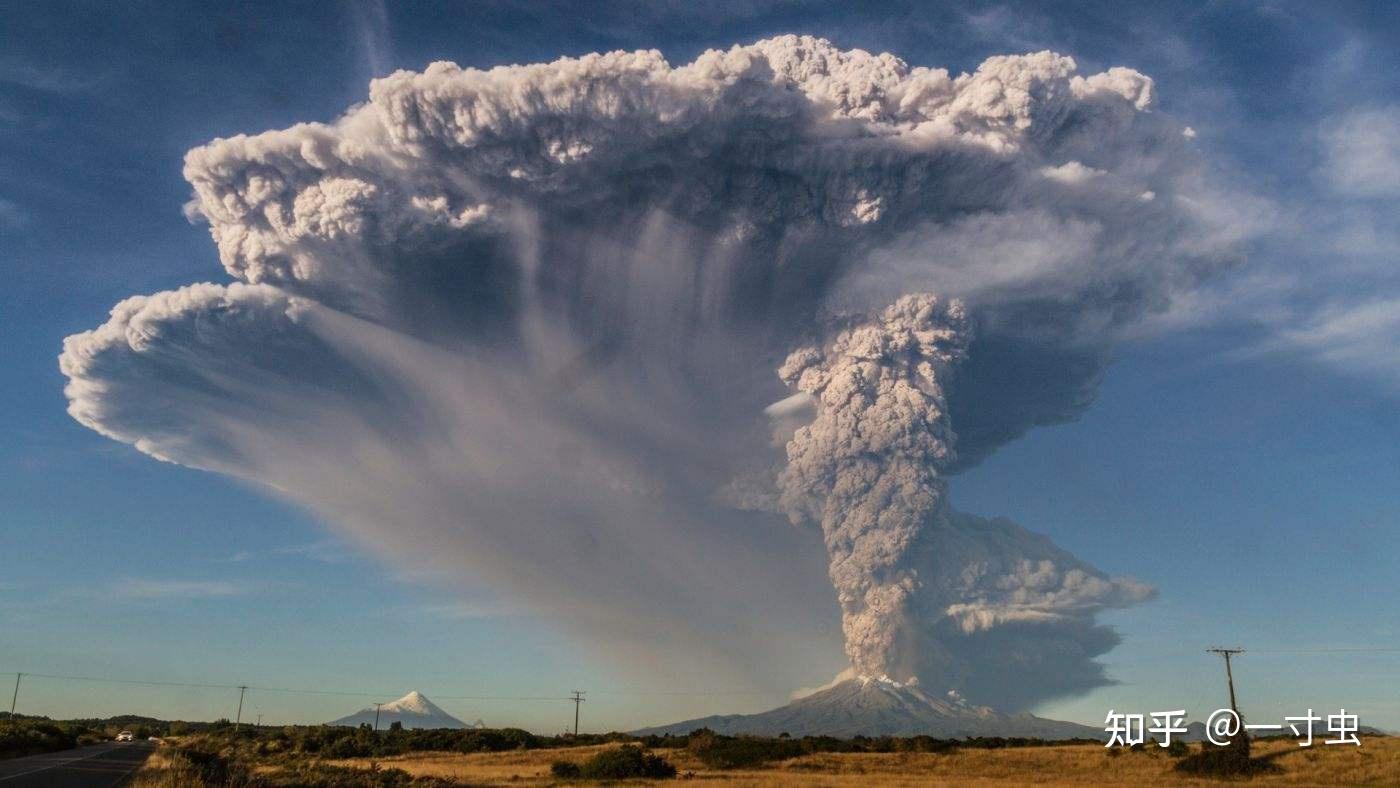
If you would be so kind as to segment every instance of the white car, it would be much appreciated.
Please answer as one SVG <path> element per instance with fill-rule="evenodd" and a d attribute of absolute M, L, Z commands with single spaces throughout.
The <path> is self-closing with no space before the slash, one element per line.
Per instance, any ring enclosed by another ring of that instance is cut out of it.
<path fill-rule="evenodd" d="M 134 741 L 134 736 L 132 732 L 128 731 L 121 731 L 116 737 L 116 742 L 130 742 Z"/>

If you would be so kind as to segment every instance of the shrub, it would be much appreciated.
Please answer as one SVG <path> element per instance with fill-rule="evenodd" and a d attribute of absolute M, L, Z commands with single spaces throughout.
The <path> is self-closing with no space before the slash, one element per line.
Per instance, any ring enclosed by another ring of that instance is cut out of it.
<path fill-rule="evenodd" d="M 624 745 L 618 749 L 603 751 L 592 757 L 580 767 L 580 775 L 585 778 L 604 780 L 639 778 L 661 779 L 674 777 L 677 769 L 662 757 L 650 753 L 634 745 Z"/>
<path fill-rule="evenodd" d="M 551 773 L 554 777 L 564 779 L 579 778 L 582 773 L 580 765 L 569 761 L 558 760 L 551 763 Z"/>
<path fill-rule="evenodd" d="M 687 749 L 709 767 L 724 769 L 751 767 L 775 760 L 782 760 L 802 755 L 806 752 L 803 743 L 785 739 L 722 736 L 707 730 L 691 734 Z"/>
<path fill-rule="evenodd" d="M 537 737 L 525 730 L 512 728 L 484 729 L 459 732 L 461 739 L 457 747 L 459 751 L 467 753 L 478 752 L 496 752 L 520 749 L 530 749 L 539 745 Z"/>
<path fill-rule="evenodd" d="M 363 741 L 357 736 L 351 736 L 336 739 L 320 750 L 321 754 L 331 758 L 344 758 L 365 757 L 373 754 L 372 743 Z"/>
<path fill-rule="evenodd" d="M 0 758 L 7 758 L 58 751 L 72 748 L 78 745 L 79 736 L 86 734 L 90 737 L 95 734 L 87 729 L 62 723 L 56 723 L 45 720 L 18 720 L 0 725 Z"/>

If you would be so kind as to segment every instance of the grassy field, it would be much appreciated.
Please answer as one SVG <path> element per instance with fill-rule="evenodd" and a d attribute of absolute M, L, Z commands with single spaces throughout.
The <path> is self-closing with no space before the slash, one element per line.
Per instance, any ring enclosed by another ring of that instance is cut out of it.
<path fill-rule="evenodd" d="M 1178 760 L 1157 749 L 1113 754 L 1097 744 L 1048 747 L 982 750 L 970 749 L 941 753 L 820 753 L 773 763 L 764 768 L 741 770 L 712 770 L 684 750 L 657 750 L 680 770 L 682 779 L 720 786 L 772 786 L 798 784 L 817 786 L 904 786 L 977 785 L 981 786 L 1056 785 L 1219 785 L 1224 781 L 1183 775 L 1174 770 Z M 1276 771 L 1230 782 L 1266 785 L 1400 785 L 1400 737 L 1366 738 L 1362 747 L 1321 746 L 1301 749 L 1291 742 L 1255 743 L 1254 755 Z M 474 785 L 561 785 L 550 776 L 550 764 L 556 760 L 582 761 L 611 745 L 588 747 L 473 754 L 421 753 L 375 759 L 326 760 L 327 765 L 367 769 L 372 765 Z"/>

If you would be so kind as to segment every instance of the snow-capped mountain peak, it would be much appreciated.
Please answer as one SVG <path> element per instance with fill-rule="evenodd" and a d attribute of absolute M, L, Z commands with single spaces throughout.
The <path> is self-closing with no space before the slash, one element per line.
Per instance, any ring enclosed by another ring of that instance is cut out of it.
<path fill-rule="evenodd" d="M 381 711 L 405 712 L 428 715 L 443 714 L 444 712 L 419 692 L 415 690 L 392 702 L 381 705 Z"/>
<path fill-rule="evenodd" d="M 396 722 L 406 729 L 421 729 L 444 728 L 460 729 L 470 727 L 439 707 L 418 691 L 413 691 L 396 700 L 365 708 L 354 714 L 334 721 L 329 724 L 356 726 L 363 724 L 378 725 L 379 730 L 386 729 Z"/>

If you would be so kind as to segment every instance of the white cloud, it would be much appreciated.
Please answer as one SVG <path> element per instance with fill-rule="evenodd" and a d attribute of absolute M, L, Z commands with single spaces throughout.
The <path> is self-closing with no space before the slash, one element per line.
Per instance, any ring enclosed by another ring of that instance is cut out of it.
<path fill-rule="evenodd" d="M 1400 197 L 1400 106 L 1381 106 L 1354 110 L 1328 120 L 1322 132 L 1326 157 L 1323 172 L 1324 177 L 1338 193 L 1355 197 Z"/>
<path fill-rule="evenodd" d="M 1281 225 L 1293 231 L 1274 240 L 1270 254 L 1256 267 L 1249 287 L 1235 287 L 1221 295 L 1222 315 L 1240 314 L 1268 332 L 1266 336 L 1226 355 L 1231 358 L 1255 358 L 1271 355 L 1286 355 L 1306 360 L 1325 371 L 1349 375 L 1400 391 L 1400 363 L 1394 350 L 1400 340 L 1400 235 L 1393 217 L 1400 213 L 1400 105 L 1358 107 L 1323 120 L 1316 135 L 1320 163 L 1315 178 L 1327 189 L 1307 195 L 1306 202 L 1294 205 Z"/>
<path fill-rule="evenodd" d="M 116 582 L 109 588 L 110 596 L 125 600 L 198 599 L 228 597 L 251 593 L 251 587 L 226 581 L 210 580 L 178 580 L 139 578 L 127 578 Z"/>
<path fill-rule="evenodd" d="M 354 554 L 340 541 L 332 539 L 322 539 L 310 543 L 286 545 L 265 550 L 238 550 L 223 560 L 230 563 L 245 563 L 259 558 L 278 557 L 294 557 L 322 563 L 335 564 L 347 562 L 354 559 Z"/>
<path fill-rule="evenodd" d="M 344 563 L 353 559 L 353 555 L 342 542 L 334 540 L 319 540 L 311 543 L 279 547 L 272 550 L 273 554 L 288 556 L 299 556 L 316 562 L 333 564 Z"/>
<path fill-rule="evenodd" d="M 89 73 L 78 74 L 63 68 L 21 60 L 10 56 L 0 58 L 0 84 L 16 85 L 31 90 L 52 93 L 70 93 L 85 90 L 95 85 L 97 80 Z"/>
<path fill-rule="evenodd" d="M 1041 168 L 1041 173 L 1047 178 L 1068 184 L 1077 184 L 1086 182 L 1094 178 L 1105 174 L 1104 170 L 1088 167 L 1077 161 L 1070 161 L 1058 166 Z"/>
<path fill-rule="evenodd" d="M 1258 350 L 1286 350 L 1299 352 L 1315 360 L 1352 373 L 1372 377 L 1400 393 L 1400 303 L 1400 295 L 1324 307 L 1294 324 L 1280 326 L 1275 340 Z"/>
<path fill-rule="evenodd" d="M 522 616 L 527 612 L 500 600 L 476 600 L 424 605 L 415 610 L 428 617 L 453 621 Z"/>

